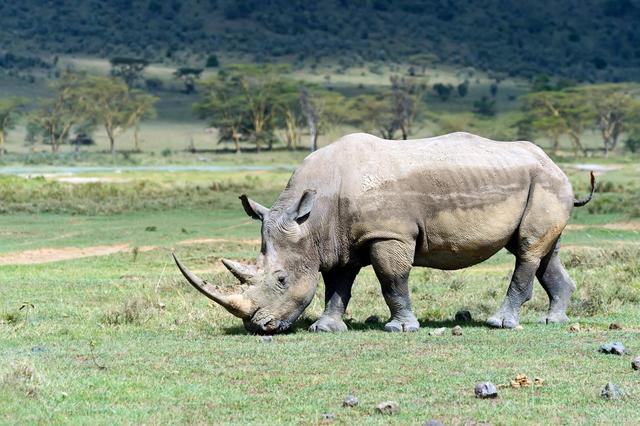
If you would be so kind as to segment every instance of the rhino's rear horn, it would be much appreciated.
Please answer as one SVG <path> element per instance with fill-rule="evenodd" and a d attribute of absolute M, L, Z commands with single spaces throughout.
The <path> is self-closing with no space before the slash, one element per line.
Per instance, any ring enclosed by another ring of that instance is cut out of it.
<path fill-rule="evenodd" d="M 241 263 L 226 259 L 222 259 L 222 262 L 227 269 L 243 284 L 255 284 L 256 278 L 258 271 L 257 267 L 253 265 L 246 265 Z"/>
<path fill-rule="evenodd" d="M 249 298 L 242 294 L 237 294 L 225 295 L 218 292 L 211 284 L 197 276 L 182 263 L 173 252 L 173 257 L 178 268 L 190 284 L 200 292 L 209 298 L 222 306 L 228 311 L 234 315 L 242 319 L 246 319 L 251 318 L 255 311 L 254 304 Z"/>

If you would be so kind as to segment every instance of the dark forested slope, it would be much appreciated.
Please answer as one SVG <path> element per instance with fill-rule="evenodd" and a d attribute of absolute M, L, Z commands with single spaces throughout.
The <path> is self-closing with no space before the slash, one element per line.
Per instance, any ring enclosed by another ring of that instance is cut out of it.
<path fill-rule="evenodd" d="M 121 55 L 141 56 L 154 61 L 177 61 L 185 55 L 219 53 L 260 61 L 273 59 L 308 60 L 331 58 L 354 64 L 364 60 L 401 60 L 420 53 L 434 53 L 441 63 L 492 70 L 520 76 L 529 76 L 541 73 L 560 75 L 583 80 L 625 80 L 640 79 L 640 0 L 422 0 L 182 0 L 84 0 L 0 0 L 0 49 L 19 54 L 30 52 L 45 54 L 82 54 L 106 57 Z"/>

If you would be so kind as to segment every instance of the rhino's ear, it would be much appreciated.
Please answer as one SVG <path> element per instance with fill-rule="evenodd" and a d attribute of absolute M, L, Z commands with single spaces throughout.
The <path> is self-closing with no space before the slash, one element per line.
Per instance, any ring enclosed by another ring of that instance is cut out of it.
<path fill-rule="evenodd" d="M 289 213 L 292 220 L 296 220 L 300 223 L 306 219 L 311 211 L 315 200 L 316 194 L 315 190 L 306 189 L 302 195 L 298 203 L 290 209 Z"/>
<path fill-rule="evenodd" d="M 269 209 L 254 201 L 250 199 L 244 194 L 239 197 L 242 203 L 244 209 L 247 214 L 254 219 L 263 220 L 268 215 Z"/>

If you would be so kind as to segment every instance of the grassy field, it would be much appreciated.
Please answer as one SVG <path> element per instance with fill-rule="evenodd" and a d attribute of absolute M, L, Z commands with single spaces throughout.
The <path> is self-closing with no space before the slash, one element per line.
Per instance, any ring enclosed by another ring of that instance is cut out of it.
<path fill-rule="evenodd" d="M 381 330 L 388 313 L 372 270 L 367 268 L 359 275 L 347 316 L 350 331 L 343 334 L 309 334 L 306 329 L 323 311 L 323 287 L 292 332 L 274 337 L 270 344 L 245 333 L 239 321 L 195 292 L 178 273 L 169 256 L 173 249 L 195 270 L 220 285 L 234 285 L 231 275 L 223 271 L 218 258 L 252 259 L 259 249 L 259 225 L 245 216 L 235 196 L 246 191 L 268 205 L 285 184 L 289 171 L 262 172 L 89 174 L 107 181 L 79 185 L 48 179 L 1 178 L 0 187 L 15 199 L 5 201 L 0 227 L 0 423 L 145 424 L 322 424 L 325 412 L 336 416 L 336 424 L 420 424 L 435 417 L 446 424 L 502 424 L 635 424 L 639 423 L 640 375 L 630 367 L 631 358 L 640 355 L 640 223 L 630 209 L 597 200 L 594 210 L 578 209 L 564 237 L 563 258 L 578 286 L 570 310 L 572 321 L 581 323 L 580 333 L 570 333 L 567 325 L 537 325 L 547 305 L 543 290 L 536 284 L 534 299 L 523 307 L 522 330 L 492 330 L 482 324 L 502 300 L 514 260 L 503 251 L 481 265 L 453 273 L 415 268 L 411 277 L 412 298 L 423 329 L 416 333 L 389 335 Z M 617 170 L 598 176 L 604 198 L 619 197 L 629 206 L 638 187 L 640 169 L 617 159 Z M 520 373 L 544 379 L 543 386 L 517 389 L 500 387 L 498 400 L 474 399 L 473 386 L 483 380 L 506 385 Z M 470 309 L 475 322 L 462 324 L 463 336 L 429 336 L 431 328 L 454 326 L 453 316 L 458 309 Z M 598 392 L 610 380 L 627 392 L 624 400 L 602 401 Z M 621 356 L 599 354 L 598 346 L 611 341 L 623 341 L 629 353 Z M 401 411 L 392 417 L 376 414 L 374 406 L 385 399 L 399 402 Z M 586 189 L 586 173 L 565 165 L 579 192 Z M 357 408 L 342 408 L 345 395 L 354 394 L 361 400 Z M 379 315 L 380 324 L 364 323 L 369 315 Z M 621 323 L 623 330 L 608 330 L 611 322 Z M 149 203 L 146 198 L 168 199 L 172 202 Z M 78 202 L 94 207 L 79 210 Z"/>

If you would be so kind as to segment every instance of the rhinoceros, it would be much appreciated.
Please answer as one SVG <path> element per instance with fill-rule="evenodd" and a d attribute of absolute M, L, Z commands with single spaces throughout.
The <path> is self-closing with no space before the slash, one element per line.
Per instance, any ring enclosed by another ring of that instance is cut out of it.
<path fill-rule="evenodd" d="M 478 264 L 505 248 L 515 256 L 515 268 L 504 300 L 497 312 L 488 319 L 489 326 L 511 328 L 518 326 L 520 306 L 531 298 L 534 277 L 538 278 L 549 298 L 549 306 L 544 323 L 567 321 L 566 309 L 575 286 L 562 264 L 558 254 L 559 240 L 573 207 L 586 204 L 594 194 L 594 179 L 591 173 L 591 193 L 584 200 L 576 200 L 568 178 L 539 147 L 529 142 L 499 142 L 466 133 L 456 133 L 426 139 L 398 141 L 381 139 L 369 134 L 358 133 L 345 136 L 308 156 L 292 175 L 286 187 L 270 209 L 242 195 L 240 199 L 247 215 L 261 222 L 261 248 L 255 265 L 245 265 L 229 260 L 221 261 L 245 287 L 243 292 L 225 294 L 194 274 L 174 256 L 178 269 L 195 288 L 243 320 L 245 328 L 252 333 L 271 334 L 285 331 L 299 318 L 316 293 L 318 274 L 322 274 L 325 285 L 325 310 L 310 327 L 310 331 L 345 331 L 347 327 L 342 318 L 350 299 L 353 282 L 361 268 L 372 265 L 390 312 L 390 320 L 383 326 L 386 331 L 417 331 L 420 325 L 412 309 L 408 284 L 410 270 L 415 266 L 454 270 Z"/>

